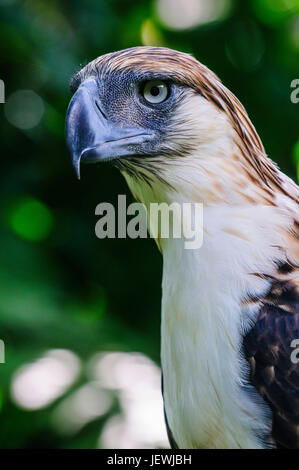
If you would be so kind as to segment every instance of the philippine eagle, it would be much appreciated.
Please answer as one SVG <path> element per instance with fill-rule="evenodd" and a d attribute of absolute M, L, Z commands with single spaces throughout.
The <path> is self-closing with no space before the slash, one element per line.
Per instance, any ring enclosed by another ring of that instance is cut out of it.
<path fill-rule="evenodd" d="M 74 94 L 68 109 L 66 131 L 73 164 L 79 176 L 81 162 L 97 162 L 111 160 L 124 176 L 134 196 L 148 207 L 150 203 L 201 202 L 204 208 L 203 245 L 199 250 L 185 250 L 182 239 L 157 237 L 157 243 L 163 256 L 161 352 L 165 417 L 170 442 L 173 448 L 264 448 L 272 447 L 299 448 L 299 361 L 294 349 L 299 342 L 298 187 L 267 156 L 261 141 L 242 104 L 221 82 L 216 75 L 190 55 L 165 48 L 149 47 L 137 47 L 101 56 L 89 63 L 71 79 L 71 89 Z"/>

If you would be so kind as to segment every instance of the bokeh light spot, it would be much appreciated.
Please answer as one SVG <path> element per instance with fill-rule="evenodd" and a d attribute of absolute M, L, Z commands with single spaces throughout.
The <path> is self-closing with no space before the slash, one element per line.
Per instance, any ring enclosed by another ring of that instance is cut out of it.
<path fill-rule="evenodd" d="M 293 150 L 293 154 L 296 162 L 299 163 L 299 141 L 298 139 L 294 146 Z"/>
<path fill-rule="evenodd" d="M 9 224 L 12 230 L 21 237 L 31 241 L 41 241 L 48 237 L 51 231 L 53 224 L 53 217 L 51 212 L 47 206 L 41 202 L 31 197 L 25 197 L 17 202 L 12 208 L 8 216 Z"/>
<path fill-rule="evenodd" d="M 156 9 L 159 17 L 165 26 L 175 30 L 189 29 L 204 24 L 225 19 L 228 15 L 231 9 L 232 0 L 157 0 Z"/>
<path fill-rule="evenodd" d="M 253 0 L 253 6 L 259 19 L 263 22 L 274 26 L 282 21 L 287 18 L 294 13 L 299 11 L 299 4 L 298 0 Z"/>
<path fill-rule="evenodd" d="M 161 34 L 154 24 L 149 18 L 142 23 L 141 30 L 141 40 L 143 45 L 146 46 L 162 46 L 163 44 L 163 39 Z"/>
<path fill-rule="evenodd" d="M 289 22 L 287 31 L 289 40 L 293 48 L 299 50 L 299 15 L 293 17 Z"/>
<path fill-rule="evenodd" d="M 226 41 L 225 48 L 227 57 L 234 66 L 240 70 L 251 71 L 257 68 L 264 54 L 265 48 L 263 38 L 255 22 L 246 21 L 234 24 Z"/>
<path fill-rule="evenodd" d="M 62 401 L 55 410 L 52 417 L 52 424 L 62 434 L 72 434 L 77 432 L 84 426 L 91 421 L 103 415 L 108 411 L 112 404 L 112 395 L 107 391 L 102 389 L 97 382 L 92 382 L 84 385 Z"/>
<path fill-rule="evenodd" d="M 28 130 L 33 128 L 38 125 L 43 115 L 44 111 L 44 103 L 41 97 L 34 92 L 30 90 L 18 90 L 9 96 L 5 105 L 5 115 L 8 121 L 14 126 L 20 129 L 24 130 Z"/>
<path fill-rule="evenodd" d="M 136 353 L 110 352 L 97 354 L 91 359 L 89 367 L 92 379 L 97 381 L 103 388 L 117 392 L 122 410 L 122 414 L 110 418 L 105 425 L 99 440 L 99 447 L 104 448 L 146 448 L 160 447 L 169 448 L 163 414 L 163 405 L 161 391 L 161 372 L 154 362 L 142 354 Z"/>
<path fill-rule="evenodd" d="M 13 376 L 11 388 L 11 394 L 15 403 L 22 408 L 30 410 L 40 409 L 48 405 L 64 393 L 77 377 L 80 371 L 80 363 L 78 358 L 72 351 L 61 349 L 49 350 L 43 357 L 30 364 L 22 366 Z"/>

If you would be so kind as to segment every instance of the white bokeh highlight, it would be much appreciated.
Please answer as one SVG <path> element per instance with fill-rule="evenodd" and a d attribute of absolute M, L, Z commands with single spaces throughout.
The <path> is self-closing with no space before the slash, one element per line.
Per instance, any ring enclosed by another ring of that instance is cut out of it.
<path fill-rule="evenodd" d="M 52 417 L 52 425 L 62 434 L 70 435 L 79 432 L 81 428 L 90 422 L 106 413 L 110 409 L 113 400 L 111 394 L 106 391 L 96 382 L 91 382 L 84 385 L 74 392 L 60 403 L 55 410 Z"/>
<path fill-rule="evenodd" d="M 23 366 L 17 370 L 12 379 L 11 390 L 11 396 L 16 405 L 24 409 L 31 410 L 36 410 L 47 406 L 64 393 L 76 379 L 80 372 L 80 362 L 77 356 L 69 350 L 60 349 L 48 350 L 45 355 L 34 362 Z"/>
<path fill-rule="evenodd" d="M 200 25 L 224 19 L 231 9 L 231 0 L 156 0 L 156 11 L 162 23 L 169 28 L 176 30 L 181 30 L 193 28 Z"/>
<path fill-rule="evenodd" d="M 18 90 L 9 96 L 4 106 L 4 110 L 6 118 L 13 126 L 22 130 L 28 130 L 37 126 L 41 120 L 45 109 L 44 102 L 40 96 L 31 90 Z"/>
<path fill-rule="evenodd" d="M 99 439 L 99 447 L 110 449 L 117 448 L 121 449 L 140 448 L 169 448 L 164 419 L 161 389 L 161 370 L 147 357 L 138 353 L 130 353 L 113 352 L 96 355 L 90 362 L 90 372 L 93 378 L 99 381 L 103 388 L 115 391 L 118 395 L 122 411 L 120 415 L 115 415 L 107 421 Z"/>

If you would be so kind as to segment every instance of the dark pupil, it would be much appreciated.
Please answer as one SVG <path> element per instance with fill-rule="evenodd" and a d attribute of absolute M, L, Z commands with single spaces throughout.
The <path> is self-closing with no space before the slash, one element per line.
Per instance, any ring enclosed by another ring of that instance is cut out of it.
<path fill-rule="evenodd" d="M 159 87 L 155 86 L 153 86 L 150 91 L 153 96 L 155 96 L 159 95 L 160 89 L 159 91 Z"/>

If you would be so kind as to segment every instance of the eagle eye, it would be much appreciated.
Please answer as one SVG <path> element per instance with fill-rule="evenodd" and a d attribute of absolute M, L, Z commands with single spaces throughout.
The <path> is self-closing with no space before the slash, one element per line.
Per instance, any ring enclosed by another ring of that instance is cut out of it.
<path fill-rule="evenodd" d="M 161 103 L 167 99 L 169 95 L 169 86 L 164 82 L 160 80 L 153 80 L 151 81 L 147 81 L 144 86 L 143 88 L 143 92 L 142 93 L 145 100 L 150 103 L 153 104 Z"/>

